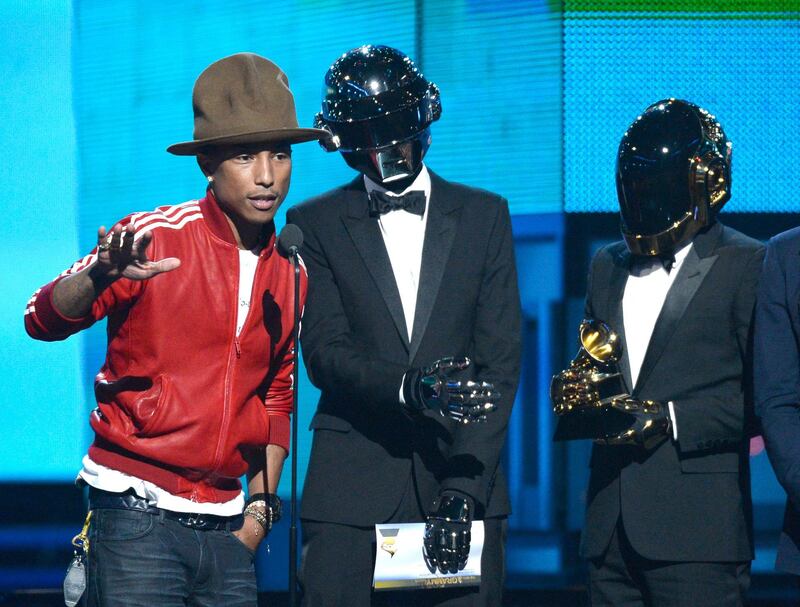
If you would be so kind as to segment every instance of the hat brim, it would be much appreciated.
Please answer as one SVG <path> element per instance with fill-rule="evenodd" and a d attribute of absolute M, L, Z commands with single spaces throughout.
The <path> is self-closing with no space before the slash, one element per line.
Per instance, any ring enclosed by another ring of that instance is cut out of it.
<path fill-rule="evenodd" d="M 167 148 L 167 152 L 176 155 L 187 156 L 196 155 L 206 149 L 225 145 L 240 144 L 275 143 L 281 142 L 292 144 L 325 139 L 332 135 L 324 129 L 302 128 L 290 128 L 221 136 L 178 143 L 172 145 Z"/>

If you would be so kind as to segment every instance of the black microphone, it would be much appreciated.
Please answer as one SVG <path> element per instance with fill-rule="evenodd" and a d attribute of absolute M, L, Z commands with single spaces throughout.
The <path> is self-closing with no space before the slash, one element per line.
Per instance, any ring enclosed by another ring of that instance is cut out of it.
<path fill-rule="evenodd" d="M 303 234 L 301 229 L 297 226 L 293 224 L 287 224 L 281 231 L 277 243 L 278 249 L 280 253 L 288 257 L 293 257 L 297 255 L 299 249 L 303 243 Z"/>

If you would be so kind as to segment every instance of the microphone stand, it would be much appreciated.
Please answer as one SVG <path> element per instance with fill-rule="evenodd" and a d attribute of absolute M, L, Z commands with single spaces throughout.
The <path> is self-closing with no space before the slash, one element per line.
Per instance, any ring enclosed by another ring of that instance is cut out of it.
<path fill-rule="evenodd" d="M 300 311 L 299 299 L 300 293 L 300 269 L 298 257 L 298 246 L 292 246 L 288 252 L 294 268 L 294 299 L 293 348 L 292 414 L 291 435 L 291 488 L 290 511 L 289 566 L 289 603 L 291 607 L 298 607 L 297 578 L 297 448 L 298 426 L 298 391 L 299 333 Z"/>

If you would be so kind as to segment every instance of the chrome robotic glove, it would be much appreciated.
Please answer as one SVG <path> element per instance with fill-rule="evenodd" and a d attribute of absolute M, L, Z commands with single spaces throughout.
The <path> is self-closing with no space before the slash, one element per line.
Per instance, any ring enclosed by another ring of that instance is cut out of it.
<path fill-rule="evenodd" d="M 457 358 L 448 357 L 436 361 L 430 366 L 410 371 L 405 376 L 403 387 L 403 394 L 406 404 L 410 409 L 418 411 L 431 409 L 462 423 L 480 422 L 486 420 L 486 415 L 496 409 L 496 403 L 500 396 L 491 383 L 467 381 L 465 382 L 449 379 L 452 374 L 467 368 L 471 364 L 469 358 Z"/>

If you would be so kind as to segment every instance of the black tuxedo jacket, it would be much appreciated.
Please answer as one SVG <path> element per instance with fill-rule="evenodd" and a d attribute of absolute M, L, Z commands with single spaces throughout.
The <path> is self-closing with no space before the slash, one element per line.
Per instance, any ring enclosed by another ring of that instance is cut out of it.
<path fill-rule="evenodd" d="M 777 478 L 788 494 L 782 532 L 778 546 L 776 568 L 800 576 L 800 437 L 800 417 L 798 413 L 800 394 L 800 228 L 794 228 L 772 238 L 767 245 L 763 269 L 760 279 L 755 317 L 754 358 L 754 386 L 756 409 L 761 418 L 767 451 Z"/>
<path fill-rule="evenodd" d="M 520 356 L 520 307 L 509 213 L 506 201 L 494 194 L 445 181 L 431 172 L 431 190 L 413 332 L 409 344 L 401 301 L 377 219 L 368 217 L 367 197 L 361 175 L 351 183 L 290 209 L 286 220 L 301 227 L 305 238 L 301 253 L 309 274 L 309 288 L 302 324 L 301 344 L 309 378 L 322 392 L 312 424 L 314 436 L 304 491 L 301 516 L 306 519 L 366 526 L 389 520 L 407 488 L 412 471 L 423 507 L 428 508 L 442 490 L 457 490 L 474 498 L 479 516 L 500 516 L 509 513 L 507 490 L 498 465 L 518 379 Z M 503 396 L 486 423 L 463 426 L 430 411 L 411 417 L 399 403 L 399 391 L 405 371 L 425 365 L 445 356 L 468 356 L 473 364 L 460 378 L 494 382 Z"/>
<path fill-rule="evenodd" d="M 674 561 L 746 561 L 753 557 L 748 455 L 748 433 L 752 425 L 752 403 L 747 382 L 750 352 L 750 327 L 763 251 L 762 244 L 716 222 L 713 226 L 696 236 L 660 311 L 635 387 L 631 385 L 630 369 L 625 353 L 620 365 L 631 393 L 638 398 L 674 403 L 678 440 L 668 439 L 650 452 L 634 446 L 593 446 L 586 521 L 580 551 L 590 559 L 602 556 L 620 516 L 633 549 L 648 559 Z M 585 314 L 604 321 L 621 334 L 625 351 L 622 300 L 631 261 L 624 243 L 618 242 L 599 250 L 591 265 Z"/>

